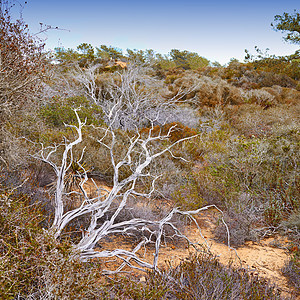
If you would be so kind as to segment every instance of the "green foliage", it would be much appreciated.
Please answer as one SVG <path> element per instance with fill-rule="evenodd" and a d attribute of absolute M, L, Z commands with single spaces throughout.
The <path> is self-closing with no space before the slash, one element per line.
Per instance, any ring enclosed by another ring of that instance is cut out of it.
<path fill-rule="evenodd" d="M 145 52 L 142 50 L 132 49 L 134 50 L 128 49 L 127 50 L 127 55 L 129 59 L 130 60 L 139 65 L 141 65 L 145 64 L 146 60 L 145 56 Z"/>
<path fill-rule="evenodd" d="M 116 47 L 111 46 L 101 45 L 100 48 L 96 47 L 96 56 L 97 58 L 108 59 L 119 59 L 123 58 L 123 54 L 121 49 Z"/>
<path fill-rule="evenodd" d="M 34 237 L 41 232 L 40 224 L 43 220 L 42 214 L 38 212 L 34 215 L 32 212 L 37 211 L 37 205 L 29 206 L 29 199 L 25 196 L 14 196 L 8 191 L 3 190 L 0 195 L 0 210 L 1 238 L 0 251 L 2 258 L 0 266 L 0 297 L 3 299 L 11 299 L 18 294 L 31 293 L 34 288 L 34 285 L 38 285 L 38 278 L 37 276 L 39 265 L 33 257 L 38 259 L 41 258 L 39 242 Z"/>
<path fill-rule="evenodd" d="M 80 57 L 78 52 L 73 49 L 70 48 L 66 49 L 62 47 L 56 47 L 55 49 L 54 47 L 55 53 L 55 58 L 59 61 L 63 63 L 64 62 L 73 62 L 79 60 Z"/>
<path fill-rule="evenodd" d="M 267 51 L 265 53 L 256 46 L 255 47 L 256 55 L 251 55 L 248 50 L 245 50 L 246 54 L 245 59 L 249 66 L 251 66 L 257 71 L 251 73 L 257 73 L 256 77 L 260 75 L 261 72 L 265 72 L 268 77 L 272 78 L 272 83 L 267 83 L 261 82 L 259 86 L 267 86 L 278 85 L 286 87 L 295 87 L 295 83 L 291 82 L 288 77 L 295 80 L 300 80 L 300 54 L 298 49 L 294 54 L 286 56 L 281 56 L 269 55 Z"/>
<path fill-rule="evenodd" d="M 85 43 L 81 43 L 81 44 L 77 46 L 77 51 L 73 49 L 70 48 L 66 49 L 62 47 L 57 47 L 53 50 L 55 50 L 55 58 L 62 63 L 69 63 L 78 61 L 81 59 L 85 59 L 89 61 L 93 61 L 95 58 L 95 53 L 94 48 L 91 44 Z"/>
<path fill-rule="evenodd" d="M 209 65 L 209 61 L 206 59 L 200 56 L 196 53 L 187 51 L 188 50 L 181 51 L 177 49 L 172 49 L 169 54 L 170 56 L 172 61 L 175 62 L 176 66 L 185 69 L 198 69 L 203 68 Z"/>
<path fill-rule="evenodd" d="M 174 68 L 192 69 L 194 70 L 203 69 L 209 65 L 209 60 L 200 56 L 196 53 L 185 50 L 181 51 L 177 49 L 172 49 L 168 55 L 163 55 L 159 53 L 155 53 L 155 51 L 151 49 L 142 50 L 136 49 L 127 49 L 127 54 L 123 55 L 122 49 L 116 47 L 103 45 L 96 47 L 96 53 L 92 44 L 82 43 L 77 47 L 77 51 L 72 49 L 65 49 L 61 47 L 55 48 L 56 53 L 55 55 L 56 59 L 62 63 L 81 61 L 80 66 L 84 67 L 87 62 L 95 62 L 101 60 L 106 62 L 111 59 L 116 60 L 125 59 L 132 62 L 137 65 L 146 65 L 151 66 L 156 69 L 168 70 Z"/>
<path fill-rule="evenodd" d="M 158 68 L 162 69 L 163 70 L 169 70 L 177 67 L 175 62 L 167 55 L 163 55 L 159 53 L 156 55 L 157 59 L 157 64 Z"/>
<path fill-rule="evenodd" d="M 206 204 L 206 202 L 204 198 L 205 197 L 205 193 L 204 180 L 200 180 L 203 179 L 200 174 L 196 174 L 198 175 L 192 173 L 185 176 L 184 180 L 184 184 L 172 194 L 172 196 L 174 200 L 177 205 L 184 208 L 185 209 L 197 209 L 201 207 Z"/>
<path fill-rule="evenodd" d="M 296 209 L 298 206 L 296 198 L 298 182 L 297 175 L 297 170 L 292 162 L 296 157 L 294 151 L 297 147 L 294 149 L 290 145 L 291 149 L 281 148 L 283 140 L 274 141 L 266 139 L 249 139 L 241 138 L 228 142 L 227 154 L 223 153 L 222 163 L 218 162 L 209 168 L 210 172 L 214 179 L 219 182 L 219 186 L 227 191 L 222 195 L 228 195 L 228 191 L 232 196 L 227 198 L 230 199 L 235 193 L 239 193 L 241 190 L 250 191 L 261 194 L 264 199 L 268 199 L 267 194 L 272 198 L 276 194 L 276 201 L 270 200 L 274 205 L 280 200 L 281 209 L 277 213 L 285 211 Z M 282 184 L 283 178 L 287 184 Z M 279 208 L 277 204 L 275 208 Z"/>
<path fill-rule="evenodd" d="M 130 50 L 132 49 L 127 49 L 127 55 L 128 59 L 138 65 L 154 65 L 157 61 L 157 59 L 154 50 L 150 49 L 144 50 L 146 51 L 136 49 Z"/>
<path fill-rule="evenodd" d="M 286 228 L 295 235 L 299 230 L 299 128 L 297 124 L 299 113 L 300 56 L 298 50 L 291 56 L 279 57 L 265 53 L 256 47 L 256 57 L 247 52 L 246 63 L 241 63 L 233 58 L 225 68 L 217 64 L 208 68 L 209 61 L 196 53 L 174 49 L 167 55 L 157 54 L 152 50 L 127 50 L 126 57 L 120 48 L 102 45 L 95 50 L 91 44 L 83 43 L 75 49 L 56 48 L 56 58 L 62 62 L 79 62 L 79 67 L 99 63 L 104 64 L 94 79 L 104 101 L 109 100 L 107 90 L 116 73 L 105 73 L 105 64 L 110 59 L 126 59 L 140 66 L 147 66 L 146 72 L 155 78 L 155 92 L 167 101 L 182 91 L 189 91 L 191 87 L 197 86 L 180 100 L 193 99 L 191 106 L 197 111 L 197 130 L 176 122 L 152 128 L 152 135 L 165 134 L 174 126 L 174 130 L 170 134 L 170 141 L 162 141 L 163 145 L 200 133 L 197 138 L 175 146 L 172 153 L 189 161 L 184 163 L 168 154 L 163 155 L 151 171 L 155 174 L 164 173 L 157 185 L 166 189 L 174 204 L 190 209 L 195 209 L 207 204 L 216 204 L 224 209 L 226 221 L 231 231 L 233 244 L 239 246 L 247 240 L 255 240 L 262 227 Z M 244 271 L 222 266 L 214 257 L 207 255 L 191 257 L 175 268 L 171 267 L 162 274 L 151 273 L 146 276 L 144 283 L 138 282 L 131 277 L 119 277 L 106 282 L 99 274 L 102 267 L 97 260 L 87 264 L 79 262 L 68 239 L 77 237 L 79 225 L 74 223 L 64 232 L 66 240 L 57 241 L 43 232 L 42 225 L 45 215 L 27 195 L 4 188 L 0 192 L 0 253 L 2 258 L 0 264 L 0 298 L 7 299 L 24 296 L 42 297 L 48 293 L 54 299 L 192 299 L 204 294 L 206 298 L 279 299 L 279 292 L 257 277 Z M 43 143 L 61 142 L 63 136 L 68 139 L 75 133 L 69 128 L 65 128 L 64 124 L 78 124 L 72 109 L 80 107 L 79 115 L 88 125 L 105 126 L 101 109 L 83 97 L 64 98 L 59 96 L 49 100 L 39 96 L 41 109 L 36 105 L 15 113 L 3 125 L 0 138 L 0 160 L 6 162 L 8 157 L 19 154 L 27 161 L 27 149 L 34 150 L 34 146 L 13 140 L 10 136 L 21 137 Z M 1 101 L 11 100 L 18 105 L 30 97 L 30 88 L 10 95 L 8 87 L 13 87 L 13 83 L 30 82 L 30 75 L 42 75 L 45 62 L 40 50 L 28 34 L 23 23 L 10 24 L 8 19 L 1 19 L 0 35 L 1 39 L 1 61 L 5 63 L 0 80 L 6 87 L 1 89 Z M 84 128 L 84 142 L 73 150 L 74 159 L 69 176 L 65 181 L 67 191 L 76 189 L 76 176 L 82 172 L 82 167 L 76 161 L 84 146 L 87 150 L 82 163 L 85 168 L 106 175 L 107 184 L 114 175 L 108 149 L 102 149 L 97 141 L 104 136 L 91 126 Z M 274 28 L 287 33 L 286 40 L 299 44 L 299 12 L 291 15 L 276 16 Z M 115 133 L 117 142 L 112 150 L 116 164 L 125 157 L 126 146 L 135 133 L 118 129 Z M 283 271 L 294 283 L 299 277 L 299 248 Z M 132 204 L 132 208 L 119 217 L 124 220 L 133 215 L 137 218 L 152 214 L 155 219 L 158 214 L 146 207 Z M 144 177 L 136 189 L 144 192 L 152 184 Z M 126 164 L 119 172 L 119 179 L 125 178 L 133 172 Z M 134 92 L 149 88 L 143 85 L 145 78 L 135 80 Z M 216 234 L 222 241 L 227 237 L 227 232 L 218 228 Z M 139 162 L 141 153 L 139 148 L 130 158 Z M 139 134 L 148 135 L 150 128 L 141 128 Z M 103 142 L 110 144 L 110 136 L 105 136 Z M 13 70 L 10 77 L 5 74 L 8 69 Z M 157 141 L 151 150 L 161 145 Z M 65 72 L 72 70 L 71 63 Z M 25 49 L 25 57 L 20 49 Z M 61 69 L 53 66 L 54 71 Z"/>
<path fill-rule="evenodd" d="M 194 149 L 201 149 L 199 158 L 194 158 L 193 170 L 182 175 L 182 185 L 171 195 L 177 204 L 189 209 L 199 208 L 204 204 L 216 204 L 227 211 L 234 211 L 239 217 L 235 221 L 229 216 L 228 224 L 232 224 L 233 228 L 238 228 L 245 231 L 242 235 L 237 233 L 236 244 L 244 243 L 239 236 L 249 239 L 256 239 L 256 234 L 252 234 L 255 227 L 264 224 L 275 227 L 279 226 L 283 220 L 287 219 L 290 214 L 298 210 L 300 205 L 298 193 L 299 185 L 299 167 L 294 162 L 299 160 L 299 145 L 296 130 L 277 131 L 281 128 L 285 128 L 283 114 L 279 127 L 273 133 L 268 125 L 268 119 L 277 120 L 277 110 L 269 111 L 261 109 L 261 116 L 258 109 L 251 111 L 247 105 L 247 115 L 239 116 L 235 110 L 235 115 L 244 126 L 248 124 L 246 132 L 251 134 L 246 137 L 241 132 L 241 126 L 236 135 L 229 129 L 216 130 L 210 133 L 202 134 L 201 138 L 193 140 Z M 252 131 L 256 122 L 249 117 L 252 113 L 260 120 L 267 123 L 257 123 L 257 131 Z M 247 211 L 248 215 L 243 217 L 243 211 Z M 177 157 L 183 154 L 176 152 Z M 272 120 L 274 131 L 276 126 Z M 257 223 L 251 222 L 255 218 Z M 257 206 L 257 210 L 252 209 Z"/>
<path fill-rule="evenodd" d="M 281 15 L 276 15 L 274 18 L 275 24 L 272 23 L 271 25 L 275 30 L 280 31 L 286 34 L 284 38 L 285 41 L 295 44 L 300 44 L 300 13 L 295 10 L 293 14 L 286 13 L 286 12 Z"/>
<path fill-rule="evenodd" d="M 105 297 L 105 292 L 99 283 L 99 267 L 101 267 L 97 261 L 83 264 L 76 257 L 71 244 L 67 240 L 58 242 L 52 237 L 44 232 L 41 225 L 44 220 L 44 218 L 40 203 L 33 203 L 29 197 L 16 191 L 12 191 L 0 185 L 0 232 L 1 236 L 0 249 L 0 254 L 2 258 L 0 264 L 0 299 L 14 299 L 17 297 L 27 297 L 31 296 L 35 299 L 40 299 L 47 295 L 55 298 L 64 299 L 94 299 L 94 295 L 98 293 L 99 297 Z"/>
<path fill-rule="evenodd" d="M 123 277 L 113 278 L 106 281 L 100 275 L 101 266 L 96 260 L 89 263 L 82 263 L 77 260 L 70 244 L 66 241 L 57 242 L 50 236 L 46 236 L 40 225 L 44 218 L 38 204 L 30 204 L 30 199 L 26 196 L 2 189 L 0 195 L 0 213 L 1 236 L 0 252 L 3 258 L 0 264 L 0 295 L 2 299 L 13 299 L 18 296 L 23 297 L 31 296 L 38 299 L 46 295 L 63 299 L 130 299 L 185 299 L 206 293 L 208 298 L 212 296 L 225 299 L 238 295 L 242 299 L 280 299 L 279 292 L 264 280 L 260 279 L 255 275 L 250 275 L 244 271 L 222 266 L 215 257 L 204 254 L 192 257 L 184 261 L 176 268 L 171 267 L 160 275 L 156 273 L 150 273 L 146 275 L 144 283 L 138 282 L 132 277 Z"/>
<path fill-rule="evenodd" d="M 81 43 L 78 47 L 77 45 L 77 50 L 81 52 L 80 57 L 81 58 L 85 58 L 89 60 L 91 60 L 95 59 L 95 54 L 94 47 L 90 44 L 85 43 Z"/>
<path fill-rule="evenodd" d="M 96 125 L 103 124 L 101 117 L 102 115 L 102 111 L 98 105 L 92 104 L 84 97 L 73 97 L 65 99 L 54 97 L 51 102 L 41 109 L 41 115 L 47 122 L 49 124 L 56 127 L 64 127 L 64 124 L 71 124 L 69 125 L 77 124 L 77 120 L 73 109 L 81 107 L 78 113 L 81 120 L 86 120 L 86 124 L 88 125 L 92 124 Z"/>

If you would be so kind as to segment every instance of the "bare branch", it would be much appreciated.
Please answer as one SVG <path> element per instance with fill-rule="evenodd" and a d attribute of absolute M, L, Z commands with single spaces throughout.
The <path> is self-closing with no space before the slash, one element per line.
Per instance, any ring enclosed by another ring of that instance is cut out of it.
<path fill-rule="evenodd" d="M 133 75 L 120 74 L 122 83 L 110 92 L 112 104 L 100 103 L 98 98 L 95 98 L 97 103 L 102 106 L 106 116 L 107 127 L 93 128 L 103 133 L 102 137 L 98 139 L 98 144 L 108 150 L 110 157 L 110 163 L 113 170 L 113 185 L 110 190 L 100 187 L 93 181 L 97 195 L 91 198 L 84 187 L 88 180 L 87 171 L 82 163 L 84 148 L 77 163 L 80 168 L 80 177 L 79 190 L 67 192 L 65 190 L 65 177 L 73 161 L 73 148 L 82 142 L 82 129 L 86 124 L 80 120 L 76 109 L 74 112 L 77 119 L 78 125 L 65 125 L 74 129 L 78 137 L 72 142 L 66 141 L 62 144 L 46 148 L 42 147 L 41 151 L 35 156 L 52 166 L 57 175 L 55 199 L 55 215 L 51 230 L 56 238 L 60 237 L 67 225 L 74 220 L 79 220 L 83 215 L 88 222 L 79 241 L 74 246 L 79 253 L 81 260 L 87 260 L 93 258 L 108 258 L 115 257 L 123 261 L 115 271 L 106 271 L 110 273 L 119 272 L 126 266 L 143 270 L 150 268 L 158 272 L 158 259 L 162 241 L 168 238 L 181 237 L 196 248 L 196 244 L 191 241 L 173 224 L 172 219 L 175 215 L 188 216 L 196 225 L 199 230 L 200 235 L 206 243 L 208 250 L 209 246 L 202 235 L 200 227 L 193 216 L 204 210 L 214 207 L 220 211 L 214 204 L 194 211 L 184 211 L 174 208 L 162 218 L 158 220 L 130 217 L 126 220 L 118 220 L 122 213 L 131 208 L 128 207 L 130 200 L 136 198 L 143 199 L 150 198 L 155 191 L 155 182 L 161 176 L 150 174 L 149 167 L 155 160 L 165 154 L 170 153 L 173 158 L 185 159 L 173 155 L 171 151 L 178 144 L 192 139 L 197 135 L 183 138 L 171 143 L 170 138 L 177 125 L 171 126 L 166 134 L 162 134 L 162 130 L 154 132 L 155 123 L 159 118 L 162 106 L 154 102 L 160 108 L 150 114 L 145 113 L 142 118 L 150 123 L 150 129 L 146 135 L 141 135 L 138 129 L 141 120 L 134 119 L 129 127 L 135 130 L 126 133 L 127 141 L 124 145 L 124 154 L 120 157 L 115 154 L 118 138 L 116 122 L 123 115 L 125 102 L 125 113 L 130 111 L 129 118 L 133 112 L 137 114 L 142 110 L 150 109 L 149 99 L 146 99 L 149 94 L 139 91 L 136 87 L 138 80 Z M 109 237 L 120 235 L 128 237 L 138 232 L 143 235 L 141 239 L 133 245 L 132 249 L 96 250 L 97 245 Z M 90 82 L 94 76 L 95 70 L 90 69 L 88 75 L 89 80 L 80 79 L 92 97 L 97 97 L 95 82 Z M 152 264 L 140 258 L 138 254 L 142 247 L 146 248 L 150 244 L 155 245 Z M 82 195 L 81 202 L 78 206 L 70 210 L 66 210 L 64 197 L 71 195 Z M 64 147 L 60 165 L 56 165 L 51 158 L 57 151 L 59 147 Z M 142 191 L 138 189 L 141 180 L 146 177 L 151 180 L 151 184 L 147 190 Z M 120 174 L 125 166 L 131 171 L 125 176 Z M 171 234 L 166 234 L 166 228 L 171 229 Z M 128 122 L 124 129 L 129 129 Z M 230 246 L 229 234 L 228 236 L 228 245 Z M 132 97 L 136 100 L 131 101 Z"/>

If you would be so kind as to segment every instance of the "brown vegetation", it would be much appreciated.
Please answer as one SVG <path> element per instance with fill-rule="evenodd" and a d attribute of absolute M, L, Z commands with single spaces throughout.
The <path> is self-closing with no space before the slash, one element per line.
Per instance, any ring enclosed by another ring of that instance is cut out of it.
<path fill-rule="evenodd" d="M 173 49 L 169 56 L 155 55 L 153 51 L 129 51 L 125 57 L 119 49 L 102 45 L 97 51 L 89 44 L 81 44 L 76 51 L 64 50 L 57 51 L 58 65 L 51 65 L 39 44 L 32 38 L 25 24 L 20 21 L 13 23 L 9 16 L 0 14 L 0 212 L 1 237 L 0 244 L 0 296 L 4 299 L 54 299 L 188 299 L 200 296 L 204 299 L 283 299 L 279 290 L 265 280 L 233 265 L 224 265 L 205 248 L 175 266 L 171 265 L 163 271 L 157 261 L 159 250 L 163 243 L 173 247 L 185 245 L 196 246 L 185 233 L 192 218 L 200 228 L 205 222 L 191 216 L 207 208 L 217 207 L 220 218 L 215 221 L 213 236 L 217 240 L 239 248 L 250 242 L 258 243 L 268 237 L 282 237 L 288 241 L 284 244 L 291 257 L 282 270 L 295 294 L 299 293 L 299 210 L 299 136 L 300 96 L 298 75 L 299 59 L 295 56 L 284 59 L 272 58 L 250 61 L 243 63 L 233 60 L 226 66 L 208 66 L 208 61 L 195 53 Z M 109 258 L 116 258 L 112 266 L 128 271 L 129 267 L 153 269 L 141 282 L 130 276 L 104 278 L 104 273 Z M 148 253 L 154 251 L 154 261 L 144 261 L 141 249 Z M 108 70 L 104 67 L 111 58 L 114 63 Z M 112 242 L 116 240 L 128 242 L 123 246 Z M 111 187 L 96 184 L 100 181 Z"/>

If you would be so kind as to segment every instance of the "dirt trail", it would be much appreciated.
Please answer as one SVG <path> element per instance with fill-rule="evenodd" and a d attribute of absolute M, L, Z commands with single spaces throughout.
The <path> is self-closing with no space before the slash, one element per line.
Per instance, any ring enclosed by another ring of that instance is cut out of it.
<path fill-rule="evenodd" d="M 258 244 L 253 242 L 247 242 L 244 246 L 237 249 L 231 249 L 226 245 L 216 241 L 212 232 L 215 226 L 213 222 L 214 217 L 212 212 L 205 212 L 198 220 L 201 225 L 201 231 L 207 243 L 209 244 L 211 252 L 219 257 L 220 262 L 225 265 L 231 262 L 234 266 L 246 268 L 247 269 L 262 277 L 269 279 L 273 283 L 274 283 L 282 289 L 284 295 L 289 296 L 291 289 L 285 277 L 282 275 L 281 270 L 289 258 L 288 252 L 286 250 L 272 247 L 272 242 L 274 242 L 274 238 L 269 238 L 262 241 Z M 163 249 L 160 253 L 160 262 L 168 260 L 172 261 L 173 265 L 177 264 L 180 260 L 188 255 L 190 250 L 182 248 L 171 249 L 174 247 L 169 247 L 169 249 Z M 196 243 L 205 244 L 204 240 L 199 234 L 197 227 L 192 225 L 187 229 L 187 236 L 191 241 Z M 287 243 L 287 240 L 282 240 L 281 243 Z"/>
<path fill-rule="evenodd" d="M 272 247 L 272 243 L 274 243 L 274 238 L 263 239 L 259 244 L 252 242 L 247 242 L 244 246 L 237 249 L 231 249 L 226 245 L 216 241 L 213 234 L 217 212 L 211 211 L 205 211 L 196 219 L 201 228 L 201 232 L 205 240 L 201 236 L 195 224 L 187 226 L 186 235 L 192 242 L 205 245 L 207 242 L 211 252 L 219 257 L 220 262 L 226 266 L 230 261 L 234 266 L 246 268 L 255 274 L 270 280 L 283 290 L 283 296 L 289 296 L 291 292 L 291 288 L 286 279 L 282 274 L 281 271 L 285 263 L 289 258 L 288 251 L 280 248 Z M 161 247 L 159 259 L 159 265 L 163 266 L 167 261 L 173 265 L 177 264 L 195 250 L 191 247 L 187 248 L 183 243 L 178 245 L 171 244 Z M 120 247 L 120 242 L 125 249 L 132 246 L 118 238 L 106 244 L 109 248 Z M 140 254 L 145 259 L 151 261 L 153 254 L 149 252 Z M 102 182 L 96 182 L 106 189 L 106 191 L 112 190 Z M 94 184 L 88 183 L 91 192 L 94 188 Z M 281 244 L 285 244 L 289 241 L 282 238 Z M 295 299 L 300 299 L 300 296 Z M 106 246 L 104 242 L 103 246 Z"/>

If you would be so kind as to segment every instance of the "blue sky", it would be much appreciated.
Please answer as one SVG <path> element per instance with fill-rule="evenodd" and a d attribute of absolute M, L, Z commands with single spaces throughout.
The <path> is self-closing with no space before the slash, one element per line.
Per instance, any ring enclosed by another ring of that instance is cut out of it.
<path fill-rule="evenodd" d="M 58 46 L 74 48 L 82 42 L 90 43 L 96 47 L 102 44 L 115 46 L 124 49 L 153 49 L 158 52 L 165 54 L 174 48 L 196 52 L 212 61 L 217 61 L 223 64 L 228 62 L 233 57 L 243 61 L 245 48 L 254 54 L 254 45 L 262 49 L 269 48 L 271 54 L 282 55 L 291 54 L 300 47 L 285 43 L 280 32 L 273 31 L 270 25 L 276 15 L 285 12 L 292 13 L 294 9 L 300 10 L 300 0 L 272 1 L 257 0 L 249 1 L 222 1 L 166 0 L 138 1 L 134 0 L 120 1 L 87 0 L 83 1 L 73 0 L 28 0 L 22 15 L 34 33 L 38 30 L 40 22 L 65 29 L 70 31 L 50 31 L 41 37 L 45 38 L 47 47 L 51 49 Z"/>

